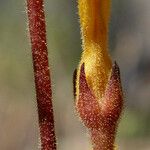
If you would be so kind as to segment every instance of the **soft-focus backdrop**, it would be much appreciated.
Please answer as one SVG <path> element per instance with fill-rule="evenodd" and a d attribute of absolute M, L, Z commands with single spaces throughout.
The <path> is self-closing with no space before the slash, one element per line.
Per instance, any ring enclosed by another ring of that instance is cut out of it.
<path fill-rule="evenodd" d="M 117 142 L 120 150 L 150 150 L 150 27 L 150 0 L 112 0 L 112 16 L 110 24 L 110 50 L 112 58 L 117 61 L 120 67 L 125 99 L 125 107 L 119 127 L 117 138 Z M 30 45 L 27 30 L 27 21 L 25 11 L 25 0 L 0 0 L 0 150 L 38 150 L 38 130 L 36 104 Z M 45 0 L 46 4 L 47 35 L 48 39 L 49 59 L 51 65 L 51 69 L 53 93 L 53 99 L 55 115 L 56 129 L 58 141 L 58 150 L 89 150 L 90 148 L 87 134 L 85 129 L 80 122 L 75 113 L 73 96 L 72 91 L 72 75 L 74 70 L 78 64 L 81 53 L 81 45 L 80 34 L 77 11 L 77 0 Z"/>

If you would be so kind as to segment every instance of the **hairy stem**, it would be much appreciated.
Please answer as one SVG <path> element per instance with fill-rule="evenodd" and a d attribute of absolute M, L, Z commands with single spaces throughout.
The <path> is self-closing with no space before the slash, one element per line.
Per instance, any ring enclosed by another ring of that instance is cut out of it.
<path fill-rule="evenodd" d="M 39 120 L 40 137 L 41 143 L 41 150 L 56 150 L 56 141 L 54 129 L 54 120 L 52 102 L 52 95 L 51 82 L 49 66 L 48 61 L 48 55 L 46 37 L 46 32 L 45 17 L 43 5 L 43 0 L 27 0 L 27 9 L 29 24 L 29 29 L 31 42 L 32 52 L 33 62 L 34 72 L 35 84 L 37 101 Z"/>
<path fill-rule="evenodd" d="M 106 131 L 92 129 L 91 131 L 90 129 L 90 134 L 93 147 L 93 150 L 114 150 L 115 132 L 115 130 L 112 130 L 108 132 L 109 131 L 104 132 Z"/>

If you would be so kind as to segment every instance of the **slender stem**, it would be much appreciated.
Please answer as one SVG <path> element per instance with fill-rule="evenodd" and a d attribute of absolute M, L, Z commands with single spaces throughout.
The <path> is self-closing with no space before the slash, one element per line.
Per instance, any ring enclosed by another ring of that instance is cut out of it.
<path fill-rule="evenodd" d="M 28 13 L 29 27 L 31 43 L 32 51 L 33 62 L 34 70 L 35 84 L 37 101 L 39 120 L 40 135 L 41 143 L 41 150 L 56 150 L 56 139 L 54 129 L 54 120 L 52 102 L 52 96 L 51 81 L 49 68 L 48 61 L 48 55 L 46 37 L 46 32 L 45 17 L 44 13 L 43 0 L 27 0 L 27 7 Z"/>

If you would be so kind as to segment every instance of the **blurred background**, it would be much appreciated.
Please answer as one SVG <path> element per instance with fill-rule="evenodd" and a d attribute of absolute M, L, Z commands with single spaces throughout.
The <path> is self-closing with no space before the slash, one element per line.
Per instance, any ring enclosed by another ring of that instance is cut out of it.
<path fill-rule="evenodd" d="M 125 99 L 125 105 L 124 112 L 121 119 L 117 136 L 117 142 L 120 150 L 150 150 L 150 39 L 150 18 L 150 0 L 112 0 L 112 16 L 110 26 L 110 50 L 112 58 L 117 61 L 120 67 Z M 27 30 L 27 20 L 25 12 L 25 0 L 0 0 L 0 150 L 38 150 L 38 127 L 34 84 L 31 53 Z M 58 141 L 58 150 L 84 150 L 89 149 L 90 145 L 88 137 L 84 128 L 76 115 L 74 108 L 74 101 L 72 91 L 72 75 L 74 70 L 78 64 L 81 53 L 81 45 L 80 34 L 77 11 L 77 1 L 67 0 L 45 0 L 46 4 L 47 36 L 48 40 L 49 58 L 51 69 L 53 93 L 53 98 L 55 117 L 56 130 Z"/>

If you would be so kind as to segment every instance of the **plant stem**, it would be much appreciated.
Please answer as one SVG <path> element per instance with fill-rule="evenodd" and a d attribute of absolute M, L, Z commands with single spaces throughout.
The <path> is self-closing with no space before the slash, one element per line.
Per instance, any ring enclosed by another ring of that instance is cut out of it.
<path fill-rule="evenodd" d="M 52 102 L 52 95 L 51 82 L 49 66 L 48 61 L 48 54 L 46 36 L 46 30 L 45 17 L 43 4 L 43 0 L 27 0 L 27 6 L 29 25 L 29 29 L 31 42 L 32 52 L 33 61 L 34 73 L 35 82 L 36 94 L 38 110 L 39 124 L 40 133 L 41 145 L 41 150 L 56 150 L 56 140 L 54 128 L 54 120 Z"/>
<path fill-rule="evenodd" d="M 93 150 L 114 150 L 115 132 L 115 130 L 111 130 L 108 132 L 107 130 L 107 132 L 99 130 L 92 129 L 94 130 L 90 130 L 90 134 L 93 147 Z"/>

